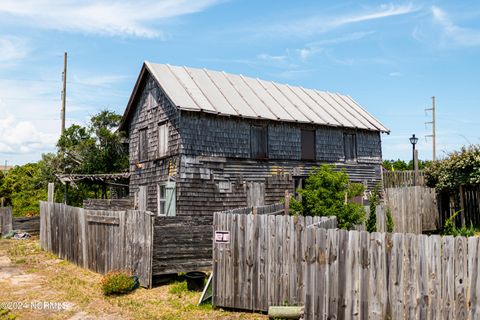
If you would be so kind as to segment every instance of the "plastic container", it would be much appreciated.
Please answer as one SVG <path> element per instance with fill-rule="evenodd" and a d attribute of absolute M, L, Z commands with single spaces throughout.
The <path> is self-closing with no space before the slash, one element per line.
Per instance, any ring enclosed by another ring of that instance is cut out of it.
<path fill-rule="evenodd" d="M 203 291 L 206 275 L 204 272 L 195 271 L 193 272 L 189 272 L 185 275 L 187 282 L 187 289 L 191 291 Z"/>

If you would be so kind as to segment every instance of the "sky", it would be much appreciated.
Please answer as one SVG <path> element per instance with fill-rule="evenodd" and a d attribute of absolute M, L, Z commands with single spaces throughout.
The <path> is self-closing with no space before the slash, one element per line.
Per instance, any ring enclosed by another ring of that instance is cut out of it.
<path fill-rule="evenodd" d="M 143 61 L 212 69 L 322 90 L 350 95 L 392 131 L 382 135 L 383 159 L 411 159 L 412 151 L 408 138 L 413 134 L 420 138 L 417 145 L 420 159 L 432 159 L 430 132 L 431 114 L 423 109 L 431 107 L 431 97 L 435 95 L 437 103 L 437 159 L 465 145 L 480 143 L 480 61 L 480 4 L 475 1 L 300 1 L 180 0 L 100 0 L 0 0 L 0 164 L 22 164 L 39 160 L 42 153 L 55 151 L 55 144 L 59 136 L 63 58 L 64 51 L 68 52 L 67 91 L 67 126 L 74 123 L 85 125 L 90 117 L 105 108 L 123 114 Z"/>

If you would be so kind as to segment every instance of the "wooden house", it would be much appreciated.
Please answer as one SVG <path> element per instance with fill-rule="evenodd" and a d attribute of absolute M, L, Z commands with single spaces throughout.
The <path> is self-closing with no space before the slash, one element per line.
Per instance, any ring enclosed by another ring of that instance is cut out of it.
<path fill-rule="evenodd" d="M 388 129 L 384 126 L 349 96 L 298 87 L 216 71 L 144 62 L 122 120 L 120 130 L 125 131 L 129 141 L 130 167 L 130 194 L 134 195 L 140 186 L 147 186 L 148 198 L 147 209 L 161 215 L 210 215 L 214 212 L 232 208 L 275 203 L 283 197 L 286 189 L 293 192 L 302 182 L 312 167 L 325 163 L 335 164 L 338 169 L 346 169 L 352 181 L 364 183 L 369 189 L 381 180 L 381 133 L 389 133 Z"/>

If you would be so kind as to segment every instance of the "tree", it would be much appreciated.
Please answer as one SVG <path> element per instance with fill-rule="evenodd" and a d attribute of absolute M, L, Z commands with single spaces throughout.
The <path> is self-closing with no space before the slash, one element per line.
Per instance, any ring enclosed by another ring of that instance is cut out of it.
<path fill-rule="evenodd" d="M 105 109 L 92 117 L 89 124 L 85 127 L 74 125 L 70 126 L 64 133 L 59 140 L 57 145 L 59 149 L 58 156 L 64 154 L 63 161 L 63 168 L 65 173 L 81 173 L 85 174 L 122 172 L 128 170 L 128 154 L 124 142 L 124 138 L 122 134 L 116 130 L 121 120 L 121 116 Z"/>
<path fill-rule="evenodd" d="M 363 206 L 349 201 L 345 201 L 345 197 L 348 200 L 363 194 L 364 188 L 362 184 L 354 183 L 349 182 L 349 178 L 345 171 L 334 171 L 333 166 L 327 165 L 322 165 L 321 167 L 313 169 L 305 182 L 305 188 L 297 190 L 301 197 L 301 200 L 291 199 L 290 206 L 292 214 L 297 214 L 317 216 L 336 216 L 338 221 L 339 228 L 346 229 L 351 229 L 354 225 L 362 223 L 365 216 L 365 212 Z"/>
<path fill-rule="evenodd" d="M 408 163 L 403 160 L 398 159 L 396 160 L 383 160 L 383 166 L 386 170 L 391 171 L 398 171 L 413 170 L 413 162 L 411 159 Z M 431 161 L 425 160 L 418 160 L 418 162 L 419 170 L 423 170 L 431 165 Z"/>
<path fill-rule="evenodd" d="M 0 174 L 0 197 L 5 198 L 5 205 L 12 205 L 15 215 L 34 215 L 39 213 L 39 200 L 47 200 L 47 186 L 49 182 L 56 182 L 55 197 L 58 202 L 62 200 L 64 191 L 54 174 L 61 173 L 81 173 L 85 174 L 102 173 L 114 173 L 126 171 L 128 167 L 128 153 L 124 143 L 124 137 L 116 130 L 122 117 L 110 111 L 105 110 L 91 117 L 88 126 L 73 125 L 67 128 L 57 143 L 58 149 L 57 153 L 43 154 L 40 161 L 16 167 L 4 175 Z M 99 190 L 99 186 L 79 184 L 69 191 L 69 203 L 75 205 L 82 205 L 83 199 L 96 197 Z"/>
<path fill-rule="evenodd" d="M 480 184 L 480 145 L 472 145 L 468 147 L 462 147 L 460 151 L 456 151 L 448 154 L 446 158 L 442 160 L 436 161 L 425 171 L 426 184 L 430 187 L 435 188 L 437 192 L 457 192 L 460 186 L 472 186 Z"/>

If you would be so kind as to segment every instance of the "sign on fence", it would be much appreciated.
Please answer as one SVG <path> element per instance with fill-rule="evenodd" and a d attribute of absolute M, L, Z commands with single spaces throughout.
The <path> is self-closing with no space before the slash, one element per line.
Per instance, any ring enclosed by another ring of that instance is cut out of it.
<path fill-rule="evenodd" d="M 230 241 L 230 232 L 228 231 L 215 231 L 215 243 L 229 243 Z"/>

